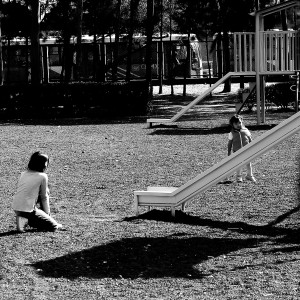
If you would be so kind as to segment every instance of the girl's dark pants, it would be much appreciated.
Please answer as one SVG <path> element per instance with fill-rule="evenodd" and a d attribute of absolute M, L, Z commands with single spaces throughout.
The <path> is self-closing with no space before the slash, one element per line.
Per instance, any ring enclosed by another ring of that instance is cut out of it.
<path fill-rule="evenodd" d="M 47 214 L 42 210 L 36 207 L 32 212 L 15 211 L 16 215 L 23 217 L 28 219 L 28 225 L 39 230 L 54 231 L 57 229 L 58 224 L 51 216 Z"/>

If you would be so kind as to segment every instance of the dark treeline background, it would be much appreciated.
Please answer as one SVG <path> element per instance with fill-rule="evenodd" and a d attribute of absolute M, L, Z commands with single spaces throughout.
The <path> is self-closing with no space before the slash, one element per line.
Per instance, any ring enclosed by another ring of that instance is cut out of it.
<path fill-rule="evenodd" d="M 71 77 L 71 66 L 74 58 L 70 46 L 71 37 L 77 37 L 76 45 L 77 49 L 76 61 L 78 78 L 80 74 L 81 58 L 81 36 L 86 35 L 94 36 L 95 43 L 98 38 L 114 34 L 115 38 L 114 49 L 114 57 L 118 57 L 118 40 L 120 35 L 128 37 L 128 48 L 131 48 L 133 35 L 138 34 L 147 36 L 147 45 L 150 45 L 153 34 L 180 33 L 194 33 L 199 40 L 204 40 L 209 36 L 217 36 L 215 44 L 221 40 L 223 45 L 225 70 L 229 70 L 229 33 L 239 31 L 254 31 L 254 20 L 250 13 L 257 9 L 261 9 L 267 6 L 285 2 L 281 0 L 152 0 L 43 0 L 0 0 L 1 15 L 0 24 L 0 84 L 3 85 L 2 41 L 9 41 L 15 37 L 23 37 L 30 46 L 31 84 L 39 84 L 41 80 L 39 39 L 54 36 L 64 44 L 63 75 L 63 81 L 68 82 Z M 275 23 L 282 23 L 283 29 L 288 27 L 286 16 L 282 15 L 267 21 L 266 27 L 272 28 Z M 146 62 L 147 70 L 151 70 L 151 46 L 147 46 Z M 116 63 L 112 68 L 112 80 L 116 78 Z M 95 55 L 95 63 L 104 59 Z M 146 80 L 151 80 L 151 71 L 148 71 Z M 128 55 L 127 64 L 130 71 L 130 55 Z"/>

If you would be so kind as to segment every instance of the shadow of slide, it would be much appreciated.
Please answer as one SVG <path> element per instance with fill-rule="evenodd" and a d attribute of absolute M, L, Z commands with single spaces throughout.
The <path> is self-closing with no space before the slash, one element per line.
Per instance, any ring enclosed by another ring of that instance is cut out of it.
<path fill-rule="evenodd" d="M 182 211 L 176 211 L 176 217 L 174 218 L 168 210 L 160 210 L 154 209 L 138 216 L 128 217 L 124 218 L 124 221 L 133 222 L 144 219 L 147 220 L 153 220 L 163 222 L 177 223 L 184 224 L 199 226 L 206 226 L 211 228 L 215 228 L 226 231 L 228 230 L 239 233 L 244 234 L 254 234 L 259 235 L 276 237 L 277 236 L 285 235 L 300 234 L 298 229 L 278 227 L 273 227 L 268 224 L 262 225 L 253 225 L 238 221 L 239 222 L 233 222 L 217 220 L 207 219 L 197 216 L 190 215 Z"/>
<path fill-rule="evenodd" d="M 13 231 L 4 232 L 0 233 L 0 239 L 2 237 L 9 236 L 19 234 L 21 233 L 16 230 L 11 230 Z"/>
<path fill-rule="evenodd" d="M 172 128 L 169 124 L 169 129 L 165 124 L 164 126 L 160 125 L 154 125 L 152 128 L 157 129 L 150 134 L 151 135 L 175 135 L 173 136 L 180 135 L 202 135 L 223 134 L 231 132 L 229 126 L 225 126 L 210 128 L 181 128 L 177 126 L 172 125 Z M 248 129 L 252 131 L 270 130 L 271 129 L 276 126 L 273 124 L 269 124 L 265 125 L 247 126 Z"/>
<path fill-rule="evenodd" d="M 217 257 L 244 248 L 251 247 L 255 247 L 260 240 L 251 238 L 247 239 L 206 238 L 202 237 L 191 237 L 179 233 L 179 234 L 156 238 L 128 238 L 102 245 L 49 260 L 38 262 L 32 265 L 39 270 L 39 274 L 46 277 L 64 277 L 70 279 L 75 279 L 79 277 L 96 278 L 160 278 L 164 277 L 187 278 L 201 278 L 206 275 L 198 271 L 194 266 L 213 257 Z"/>

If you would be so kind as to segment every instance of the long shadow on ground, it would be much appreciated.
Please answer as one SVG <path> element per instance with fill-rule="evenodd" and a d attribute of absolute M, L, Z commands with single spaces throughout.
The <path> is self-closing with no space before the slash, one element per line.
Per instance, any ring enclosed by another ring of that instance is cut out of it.
<path fill-rule="evenodd" d="M 19 234 L 21 233 L 16 230 L 11 230 L 13 231 L 4 232 L 0 233 L 0 238 L 3 237 L 10 236 L 18 234 Z"/>
<path fill-rule="evenodd" d="M 281 227 L 268 226 L 268 224 L 258 225 L 254 225 L 248 224 L 244 222 L 232 222 L 206 219 L 196 216 L 190 215 L 182 211 L 176 211 L 176 217 L 172 217 L 171 212 L 167 210 L 158 210 L 154 209 L 146 213 L 137 216 L 129 217 L 125 218 L 124 221 L 133 222 L 140 219 L 151 220 L 166 222 L 176 223 L 199 226 L 206 226 L 211 228 L 215 228 L 227 231 L 227 230 L 244 234 L 251 234 L 274 237 L 278 236 L 281 237 L 284 235 L 293 236 L 300 235 L 300 229 L 285 228 Z"/>
<path fill-rule="evenodd" d="M 165 277 L 186 278 L 201 278 L 207 275 L 198 271 L 194 266 L 213 257 L 217 257 L 244 248 L 255 247 L 260 240 L 254 238 L 248 239 L 214 238 L 200 237 L 190 237 L 185 234 L 177 234 L 164 237 L 154 238 L 139 237 L 137 238 L 126 238 L 103 245 L 57 258 L 33 264 L 34 268 L 39 269 L 39 274 L 48 277 L 64 277 L 70 279 L 75 279 L 79 277 L 98 278 L 161 278 Z"/>
<path fill-rule="evenodd" d="M 230 130 L 229 126 L 216 127 L 212 128 L 174 128 L 174 126 L 162 125 L 157 125 L 152 128 L 157 129 L 149 134 L 151 135 L 202 135 L 221 134 L 228 133 L 231 131 Z M 250 131 L 254 131 L 269 130 L 276 126 L 276 125 L 272 124 L 268 124 L 268 125 L 246 126 Z"/>
<path fill-rule="evenodd" d="M 180 211 L 176 213 L 176 218 L 171 217 L 170 211 L 154 210 L 137 217 L 126 218 L 120 222 L 139 222 L 143 219 L 167 222 L 181 223 L 199 226 L 205 226 L 238 232 L 252 235 L 251 238 L 246 237 L 236 238 L 202 237 L 179 232 L 175 234 L 155 238 L 145 237 L 126 238 L 60 257 L 35 263 L 32 265 L 39 270 L 39 274 L 46 277 L 64 277 L 70 279 L 75 279 L 80 277 L 95 278 L 161 278 L 165 277 L 184 278 L 202 278 L 211 274 L 210 270 L 201 272 L 196 266 L 214 257 L 218 257 L 241 249 L 258 247 L 265 242 L 269 242 L 269 236 L 273 236 L 272 245 L 300 242 L 299 237 L 299 230 L 275 227 L 249 225 L 242 222 L 236 222 L 216 221 L 188 215 Z M 288 251 L 298 251 L 300 246 L 287 247 L 281 249 Z M 275 247 L 269 251 L 277 251 Z M 253 235 L 260 236 L 253 239 Z"/>

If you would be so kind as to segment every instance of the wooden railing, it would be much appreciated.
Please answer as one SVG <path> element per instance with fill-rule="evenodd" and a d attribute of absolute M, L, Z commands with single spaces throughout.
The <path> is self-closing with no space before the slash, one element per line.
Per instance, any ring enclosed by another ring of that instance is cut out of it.
<path fill-rule="evenodd" d="M 272 31 L 268 32 L 261 32 L 262 49 L 261 64 L 261 70 L 259 70 L 263 72 L 282 71 L 292 71 L 297 70 L 296 61 L 296 45 L 297 43 L 296 38 L 300 38 L 298 37 L 295 31 L 289 31 L 279 32 Z"/>
<path fill-rule="evenodd" d="M 255 33 L 253 32 L 237 32 L 233 34 L 234 40 L 234 72 L 242 72 L 255 71 Z"/>
<path fill-rule="evenodd" d="M 260 57 L 259 72 L 267 74 L 270 73 L 282 73 L 300 70 L 300 31 L 262 31 L 260 34 L 260 43 L 259 47 L 260 51 Z M 255 71 L 255 34 L 253 33 L 239 32 L 234 34 L 234 72 L 240 72 Z"/>

